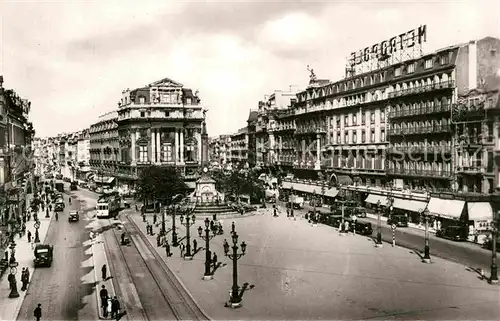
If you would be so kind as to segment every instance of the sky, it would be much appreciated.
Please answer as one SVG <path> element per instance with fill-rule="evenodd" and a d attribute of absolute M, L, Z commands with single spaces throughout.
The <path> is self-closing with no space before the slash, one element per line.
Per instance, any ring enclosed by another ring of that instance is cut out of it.
<path fill-rule="evenodd" d="M 318 78 L 336 81 L 344 77 L 346 58 L 350 53 L 426 24 L 427 40 L 423 51 L 428 52 L 454 44 L 489 36 L 500 38 L 500 0 L 445 1 L 296 1 L 230 1 L 208 2 L 196 1 L 0 1 L 0 72 L 4 77 L 4 88 L 14 88 L 18 94 L 32 102 L 30 118 L 39 137 L 80 130 L 95 122 L 100 114 L 116 109 L 123 89 L 136 88 L 167 77 L 198 91 L 204 108 L 208 109 L 207 125 L 210 136 L 232 133 L 245 126 L 249 109 L 256 109 L 259 101 L 275 90 L 287 90 L 291 84 L 304 89 L 309 80 L 308 64 L 313 68 Z"/>

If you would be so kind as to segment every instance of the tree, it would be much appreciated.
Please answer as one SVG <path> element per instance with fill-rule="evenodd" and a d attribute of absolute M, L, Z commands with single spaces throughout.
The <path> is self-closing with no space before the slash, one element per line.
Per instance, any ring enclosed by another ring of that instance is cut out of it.
<path fill-rule="evenodd" d="M 150 201 L 157 201 L 166 204 L 171 203 L 173 197 L 178 194 L 185 194 L 187 187 L 181 176 L 175 167 L 170 166 L 166 167 L 162 166 L 149 166 L 141 170 L 137 184 L 137 194 L 139 199 L 143 200 L 146 204 Z"/>

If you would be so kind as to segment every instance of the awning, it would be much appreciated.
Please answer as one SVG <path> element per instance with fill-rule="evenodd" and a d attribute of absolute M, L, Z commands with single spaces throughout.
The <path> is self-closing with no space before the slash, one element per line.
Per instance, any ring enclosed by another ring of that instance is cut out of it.
<path fill-rule="evenodd" d="M 353 183 L 353 181 L 349 176 L 345 175 L 339 175 L 337 178 L 337 184 L 342 185 L 352 185 Z"/>
<path fill-rule="evenodd" d="M 380 205 L 385 206 L 387 205 L 387 197 L 382 195 L 370 194 L 369 194 L 367 198 L 365 200 L 366 203 L 375 204 L 377 204 L 379 200 L 380 201 Z"/>
<path fill-rule="evenodd" d="M 468 212 L 468 220 L 475 221 L 492 221 L 493 219 L 493 211 L 491 206 L 490 203 L 486 202 L 468 202 L 467 206 Z"/>
<path fill-rule="evenodd" d="M 450 200 L 431 197 L 428 205 L 428 209 L 431 214 L 436 216 L 454 219 L 460 219 L 465 205 L 465 201 L 457 200 Z"/>
<path fill-rule="evenodd" d="M 398 198 L 394 198 L 394 201 L 393 206 L 396 208 L 409 211 L 415 212 L 419 212 L 425 209 L 427 205 L 427 203 L 425 202 L 413 200 L 404 199 Z"/>
<path fill-rule="evenodd" d="M 329 189 L 325 192 L 325 196 L 334 198 L 335 197 L 338 195 L 339 191 L 335 188 L 331 188 Z"/>
<path fill-rule="evenodd" d="M 107 184 L 111 184 L 115 179 L 115 177 L 94 177 L 94 181 L 97 183 Z"/>

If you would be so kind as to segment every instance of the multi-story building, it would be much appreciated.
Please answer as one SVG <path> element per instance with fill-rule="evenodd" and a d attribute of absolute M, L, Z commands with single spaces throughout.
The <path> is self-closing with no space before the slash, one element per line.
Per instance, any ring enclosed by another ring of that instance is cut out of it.
<path fill-rule="evenodd" d="M 230 136 L 230 157 L 232 168 L 244 167 L 248 167 L 249 141 L 248 129 L 249 128 L 245 127 L 240 129 L 234 134 Z"/>
<path fill-rule="evenodd" d="M 231 157 L 230 154 L 230 149 L 231 135 L 220 135 L 220 136 L 209 141 L 209 159 L 211 164 L 217 163 L 218 166 L 225 169 L 228 164 L 230 164 Z"/>
<path fill-rule="evenodd" d="M 123 91 L 121 99 L 119 103 L 117 124 L 119 129 L 119 152 L 120 160 L 114 169 L 122 180 L 135 180 L 141 167 L 153 164 L 157 165 L 176 166 L 184 177 L 189 187 L 194 188 L 194 181 L 198 178 L 200 165 L 208 160 L 208 139 L 205 122 L 204 111 L 197 93 L 181 84 L 168 78 L 164 78 L 140 88 Z"/>
<path fill-rule="evenodd" d="M 76 175 L 78 180 L 86 180 L 91 172 L 90 163 L 90 135 L 88 129 L 85 129 L 78 133 L 77 140 L 77 155 L 76 159 L 77 163 L 77 171 Z"/>
<path fill-rule="evenodd" d="M 93 178 L 97 182 L 101 182 L 112 183 L 117 172 L 117 166 L 121 160 L 119 136 L 118 131 L 118 111 L 111 111 L 99 116 L 97 122 L 91 125 L 88 132 L 89 134 L 89 152 L 90 158 L 89 163 L 92 170 L 98 174 Z"/>

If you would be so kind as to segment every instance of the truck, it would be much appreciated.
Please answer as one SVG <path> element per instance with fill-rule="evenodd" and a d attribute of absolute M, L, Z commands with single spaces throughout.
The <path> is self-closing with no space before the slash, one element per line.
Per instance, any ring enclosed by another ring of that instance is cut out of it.
<path fill-rule="evenodd" d="M 96 209 L 97 211 L 97 218 L 108 218 L 116 216 L 119 211 L 121 207 L 121 198 L 117 191 L 112 193 L 106 194 L 101 195 L 98 200 Z"/>
<path fill-rule="evenodd" d="M 46 266 L 50 267 L 52 263 L 53 257 L 53 247 L 52 245 L 44 244 L 38 244 L 35 246 L 34 253 L 34 265 L 35 267 L 42 266 Z"/>
<path fill-rule="evenodd" d="M 56 183 L 55 184 L 55 189 L 60 192 L 62 192 L 60 193 L 64 192 L 64 184 L 62 182 L 58 182 Z"/>

